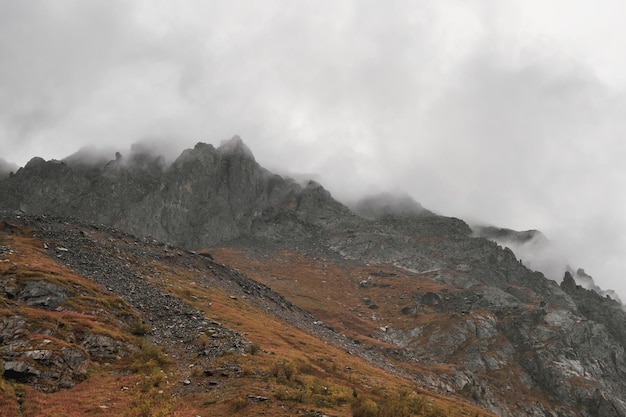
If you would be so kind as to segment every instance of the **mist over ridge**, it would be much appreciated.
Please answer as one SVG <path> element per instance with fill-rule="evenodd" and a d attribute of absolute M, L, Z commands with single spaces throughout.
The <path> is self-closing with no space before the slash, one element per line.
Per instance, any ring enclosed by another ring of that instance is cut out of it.
<path fill-rule="evenodd" d="M 10 172 L 15 172 L 18 168 L 19 167 L 15 164 L 7 161 L 2 158 L 0 158 L 0 177 L 7 176 L 5 175 L 9 175 Z"/>
<path fill-rule="evenodd" d="M 203 149 L 223 155 L 239 155 L 245 160 L 249 160 L 269 176 L 274 174 L 257 165 L 254 154 L 239 136 L 235 135 L 230 140 L 222 140 L 218 146 L 200 142 L 176 156 L 176 145 L 170 141 L 162 140 L 146 140 L 133 144 L 123 153 L 112 147 L 97 148 L 92 146 L 83 148 L 59 161 L 79 170 L 94 170 L 129 169 L 147 173 L 147 181 L 159 181 L 155 175 L 164 175 L 175 164 L 187 160 L 186 155 L 196 154 Z M 512 249 L 521 262 L 530 268 L 541 272 L 547 277 L 557 282 L 561 281 L 566 270 L 571 272 L 577 283 L 585 288 L 594 290 L 603 295 L 607 295 L 616 300 L 621 300 L 614 290 L 609 288 L 600 288 L 592 278 L 584 270 L 585 265 L 572 265 L 562 248 L 548 239 L 540 231 L 530 230 L 521 232 L 510 229 L 470 223 L 477 236 L 485 237 Z M 397 191 L 372 194 L 352 195 L 350 199 L 338 198 L 358 215 L 373 219 L 382 219 L 389 217 L 435 216 L 439 215 L 427 209 L 408 194 Z M 294 186 L 305 188 L 321 181 L 321 175 L 282 174 L 282 177 Z M 27 165 L 40 165 L 45 162 L 36 156 Z M 312 182 L 312 178 L 318 178 L 316 182 Z"/>
<path fill-rule="evenodd" d="M 128 143 L 145 138 L 158 138 L 177 149 L 172 158 L 199 141 L 215 143 L 213 138 L 228 138 L 236 131 L 244 137 L 261 165 L 273 171 L 315 173 L 318 181 L 343 201 L 398 189 L 433 211 L 519 230 L 538 228 L 596 276 L 602 287 L 618 287 L 626 294 L 626 265 L 625 174 L 622 156 L 625 152 L 626 60 L 622 39 L 624 3 L 608 0 L 599 3 L 555 1 L 415 2 L 400 0 L 388 4 L 353 1 L 324 5 L 273 0 L 244 7 L 221 0 L 207 2 L 183 1 L 183 5 L 121 0 L 86 2 L 72 1 L 55 3 L 1 2 L 0 17 L 8 42 L 0 51 L 0 158 L 23 165 L 34 155 L 61 160 L 83 146 L 111 146 L 128 158 Z"/>

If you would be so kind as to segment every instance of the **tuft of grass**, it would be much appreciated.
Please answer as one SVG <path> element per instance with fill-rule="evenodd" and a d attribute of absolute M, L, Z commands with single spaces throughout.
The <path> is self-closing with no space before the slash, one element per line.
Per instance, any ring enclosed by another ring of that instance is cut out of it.
<path fill-rule="evenodd" d="M 261 348 L 258 344 L 254 343 L 252 343 L 247 347 L 246 352 L 249 354 L 253 355 L 257 355 L 261 352 Z"/>
<path fill-rule="evenodd" d="M 231 404 L 231 408 L 233 412 L 238 412 L 245 408 L 248 404 L 248 400 L 243 396 L 239 396 L 234 398 Z"/>
<path fill-rule="evenodd" d="M 211 345 L 210 344 L 211 339 L 203 332 L 201 332 L 198 336 L 196 342 L 201 348 L 205 348 Z"/>
<path fill-rule="evenodd" d="M 302 404 L 305 403 L 310 402 L 311 397 L 309 392 L 305 389 L 300 387 L 298 388 L 288 389 L 283 387 L 279 387 L 274 395 L 277 400 L 282 401 L 286 401 L 298 403 Z"/>
<path fill-rule="evenodd" d="M 446 415 L 441 409 L 435 406 L 426 407 L 426 400 L 421 396 L 414 396 L 405 394 L 401 394 L 397 397 L 383 398 L 377 401 L 371 398 L 363 398 L 355 399 L 351 408 L 353 417 L 437 417 Z"/>
<path fill-rule="evenodd" d="M 275 363 L 271 371 L 271 375 L 275 377 L 278 381 L 283 380 L 292 381 L 297 374 L 297 367 L 291 362 L 287 360 L 282 360 L 276 363 Z"/>
<path fill-rule="evenodd" d="M 352 405 L 352 417 L 378 417 L 378 405 L 373 400 L 369 399 L 363 399 L 356 402 Z"/>
<path fill-rule="evenodd" d="M 134 335 L 137 336 L 144 336 L 151 332 L 152 328 L 151 327 L 148 323 L 138 320 L 131 322 L 129 326 L 129 332 Z"/>
<path fill-rule="evenodd" d="M 150 373 L 166 369 L 170 366 L 171 362 L 170 358 L 164 353 L 161 347 L 145 343 L 139 349 L 131 355 L 132 362 L 131 369 L 135 372 L 143 372 Z"/>

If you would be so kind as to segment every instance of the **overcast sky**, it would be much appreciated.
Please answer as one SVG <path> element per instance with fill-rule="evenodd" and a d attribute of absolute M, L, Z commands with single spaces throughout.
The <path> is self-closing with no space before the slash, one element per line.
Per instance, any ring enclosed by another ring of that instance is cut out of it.
<path fill-rule="evenodd" d="M 277 171 L 314 174 L 335 196 L 346 199 L 365 193 L 389 190 L 405 191 L 427 208 L 443 214 L 519 229 L 537 228 L 557 243 L 574 267 L 584 267 L 603 288 L 614 288 L 626 299 L 626 139 L 626 2 L 569 0 L 307 1 L 260 1 L 0 0 L 0 157 L 23 166 L 32 156 L 61 159 L 88 144 L 124 149 L 137 140 L 154 139 L 172 145 L 176 153 L 201 141 L 216 144 L 238 133 L 262 165 Z"/>

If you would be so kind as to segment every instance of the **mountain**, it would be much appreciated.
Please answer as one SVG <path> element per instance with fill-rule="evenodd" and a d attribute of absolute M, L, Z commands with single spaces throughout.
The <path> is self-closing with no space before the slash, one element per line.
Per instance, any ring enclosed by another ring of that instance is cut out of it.
<path fill-rule="evenodd" d="M 110 348 L 88 348 L 88 333 L 77 334 L 58 351 L 78 352 L 91 361 L 73 371 L 48 370 L 43 352 L 38 320 L 52 320 L 52 315 L 85 307 L 77 300 L 94 299 L 91 311 L 103 311 L 103 324 L 90 323 L 94 317 L 84 317 L 87 327 L 107 326 L 108 345 L 118 346 L 120 366 L 135 353 L 148 348 L 132 337 L 141 332 L 152 345 L 163 346 L 184 379 L 172 392 L 183 396 L 218 390 L 223 397 L 205 400 L 205 409 L 217 416 L 227 404 L 248 415 L 260 415 L 264 407 L 285 410 L 333 415 L 494 415 L 505 416 L 626 416 L 626 315 L 618 302 L 579 285 L 568 270 L 560 284 L 525 266 L 502 242 L 505 238 L 519 244 L 543 238 L 539 231 L 517 232 L 490 227 L 477 232 L 461 219 L 437 215 L 405 196 L 378 195 L 346 207 L 314 180 L 303 184 L 263 169 L 240 138 L 236 137 L 216 148 L 201 142 L 171 163 L 144 146 L 108 161 L 75 156 L 59 162 L 34 158 L 12 175 L 0 180 L 0 207 L 6 231 L 3 276 L 5 325 L 0 333 L 6 377 L 40 389 L 89 386 L 85 367 L 104 362 L 96 353 Z M 240 399 L 215 379 L 214 367 L 228 368 L 236 361 L 238 371 L 223 371 L 243 379 L 251 395 Z M 23 251 L 22 244 L 37 242 L 29 251 L 54 264 L 43 273 L 25 259 L 22 265 L 14 260 Z M 292 370 L 262 371 L 263 366 L 279 367 L 301 361 L 307 372 L 296 382 Z M 225 340 L 215 353 L 201 354 L 196 340 Z M 62 339 L 69 331 L 53 327 L 49 340 Z M 53 318 L 66 329 L 75 327 L 69 318 Z M 324 397 L 327 382 L 341 400 Z M 38 345 L 19 332 L 25 326 L 29 328 Z M 194 374 L 188 370 L 197 366 L 210 372 Z M 395 414 L 388 408 L 392 403 L 403 404 Z M 290 360 L 273 362 L 270 352 Z M 416 411 L 420 400 L 432 406 Z M 262 355 L 246 355 L 251 348 Z"/>

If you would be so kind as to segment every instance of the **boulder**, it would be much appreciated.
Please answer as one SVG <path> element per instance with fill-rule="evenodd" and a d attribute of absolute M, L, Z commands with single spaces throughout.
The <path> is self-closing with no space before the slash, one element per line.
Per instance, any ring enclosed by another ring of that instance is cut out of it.
<path fill-rule="evenodd" d="M 53 392 L 63 388 L 70 388 L 85 379 L 90 357 L 83 349 L 75 346 L 65 346 L 61 343 L 45 339 L 45 346 L 41 346 L 42 341 L 37 339 L 30 340 L 26 339 L 19 339 L 1 347 L 0 353 L 4 366 L 3 378 L 22 383 L 27 383 L 44 392 Z"/>
<path fill-rule="evenodd" d="M 134 350 L 132 345 L 115 339 L 108 336 L 96 334 L 88 334 L 82 342 L 81 345 L 89 354 L 93 359 L 112 359 L 127 355 Z"/>
<path fill-rule="evenodd" d="M 68 291 L 59 286 L 49 282 L 39 281 L 29 281 L 19 293 L 18 300 L 24 302 L 28 305 L 34 307 L 38 307 L 50 310 L 54 310 L 61 304 L 68 299 L 70 295 Z"/>

